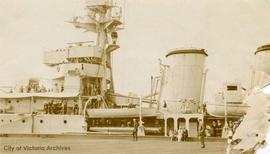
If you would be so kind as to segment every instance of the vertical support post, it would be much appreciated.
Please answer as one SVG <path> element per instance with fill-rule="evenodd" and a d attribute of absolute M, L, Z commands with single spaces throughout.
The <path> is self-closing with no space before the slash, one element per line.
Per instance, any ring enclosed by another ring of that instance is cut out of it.
<path fill-rule="evenodd" d="M 222 138 L 227 138 L 228 129 L 227 116 L 227 100 L 225 94 L 225 90 L 223 93 L 224 108 L 224 115 L 225 117 L 224 122 L 225 120 L 224 124 L 225 122 L 224 127 L 222 131 Z"/>
<path fill-rule="evenodd" d="M 30 105 L 30 111 L 31 115 L 33 111 L 33 100 L 34 100 L 33 96 L 31 96 Z"/>
<path fill-rule="evenodd" d="M 223 97 L 224 99 L 223 100 L 225 104 L 224 105 L 225 108 L 224 109 L 225 123 L 224 127 L 225 126 L 226 129 L 228 125 L 226 124 L 228 124 L 227 121 L 227 100 L 225 94 L 225 92 L 223 92 Z"/>
<path fill-rule="evenodd" d="M 140 119 L 139 120 L 138 135 L 139 136 L 145 136 L 145 132 L 142 119 L 142 96 L 140 96 L 140 102 L 139 117 Z"/>
<path fill-rule="evenodd" d="M 167 136 L 167 118 L 164 118 L 164 136 Z"/>
<path fill-rule="evenodd" d="M 82 114 L 82 104 L 81 95 L 79 93 L 78 101 L 79 105 L 78 103 L 79 107 L 79 114 Z"/>
<path fill-rule="evenodd" d="M 188 131 L 189 133 L 190 131 L 189 122 L 190 118 L 185 118 L 185 127 Z"/>
<path fill-rule="evenodd" d="M 150 109 L 152 107 L 153 99 L 153 94 L 154 84 L 153 80 L 154 82 L 153 77 L 152 75 L 151 78 L 151 89 L 150 96 L 151 94 L 150 99 L 151 104 L 150 105 Z"/>
<path fill-rule="evenodd" d="M 32 95 L 31 97 L 30 106 L 31 118 L 32 122 L 31 133 L 34 133 L 34 119 L 33 108 L 32 103 L 33 105 L 33 101 L 34 99 Z"/>
<path fill-rule="evenodd" d="M 178 124 L 178 119 L 177 118 L 173 118 L 174 122 L 174 130 L 177 131 L 178 129 L 177 122 Z"/>
<path fill-rule="evenodd" d="M 201 87 L 200 102 L 199 103 L 201 108 L 202 106 L 202 105 L 204 102 L 204 94 L 205 90 L 206 78 L 208 70 L 207 68 L 203 73 L 203 75 Z"/>
<path fill-rule="evenodd" d="M 140 95 L 139 104 L 140 102 L 139 106 L 140 104 L 139 109 L 139 123 L 141 127 L 142 125 L 142 98 Z"/>

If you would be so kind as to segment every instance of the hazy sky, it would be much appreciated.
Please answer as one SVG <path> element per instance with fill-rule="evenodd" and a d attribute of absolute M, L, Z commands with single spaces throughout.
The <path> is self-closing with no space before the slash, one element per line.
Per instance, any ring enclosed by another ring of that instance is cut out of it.
<path fill-rule="evenodd" d="M 122 47 L 113 54 L 113 60 L 114 78 L 117 92 L 123 93 L 134 92 L 140 94 L 145 94 L 150 92 L 150 76 L 155 75 L 159 72 L 158 63 L 158 58 L 164 58 L 169 49 L 181 47 L 190 47 L 205 48 L 208 52 L 207 64 L 208 72 L 206 88 L 206 96 L 207 100 L 211 100 L 213 96 L 222 85 L 224 81 L 241 81 L 246 88 L 250 85 L 250 67 L 252 60 L 253 54 L 257 47 L 270 42 L 270 2 L 266 0 L 167 0 L 126 0 L 125 5 L 125 29 L 119 33 L 119 43 Z M 30 76 L 43 76 L 49 70 L 42 63 L 42 57 L 44 50 L 65 47 L 65 43 L 79 41 L 94 40 L 92 33 L 84 33 L 82 30 L 76 29 L 70 24 L 63 22 L 74 16 L 82 15 L 84 12 L 84 0 L 0 0 L 0 54 L 0 85 L 13 85 L 15 80 L 26 78 Z"/>

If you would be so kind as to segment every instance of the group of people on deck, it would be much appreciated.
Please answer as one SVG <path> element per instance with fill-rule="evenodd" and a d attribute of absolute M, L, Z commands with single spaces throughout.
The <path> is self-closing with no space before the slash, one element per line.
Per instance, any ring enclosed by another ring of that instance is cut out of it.
<path fill-rule="evenodd" d="M 177 142 L 183 141 L 187 141 L 188 137 L 188 131 L 184 126 L 183 128 L 181 127 L 176 131 L 175 129 L 174 131 L 172 130 L 169 131 L 169 136 L 171 137 L 171 141 L 179 141 Z"/>
<path fill-rule="evenodd" d="M 44 105 L 43 109 L 45 114 L 68 114 L 68 110 L 67 101 L 58 102 L 54 102 L 52 99 L 50 102 L 44 104 Z M 79 113 L 79 108 L 78 104 L 75 104 L 73 107 L 73 113 L 74 115 L 78 115 Z"/>
<path fill-rule="evenodd" d="M 188 141 L 188 136 L 189 138 L 188 131 L 185 127 L 181 127 L 177 130 L 179 131 L 174 131 L 170 130 L 169 133 L 170 138 L 171 136 L 171 141 L 177 141 L 179 142 L 184 141 Z M 205 133 L 206 131 L 205 126 L 201 118 L 200 120 L 199 118 L 198 123 L 198 134 L 201 147 L 201 148 L 205 148 L 205 140 L 204 140 L 206 135 Z"/>
<path fill-rule="evenodd" d="M 83 95 L 88 96 L 94 96 L 99 95 L 101 94 L 101 90 L 99 85 L 98 84 L 88 83 L 90 82 L 86 83 L 84 87 L 83 88 Z"/>

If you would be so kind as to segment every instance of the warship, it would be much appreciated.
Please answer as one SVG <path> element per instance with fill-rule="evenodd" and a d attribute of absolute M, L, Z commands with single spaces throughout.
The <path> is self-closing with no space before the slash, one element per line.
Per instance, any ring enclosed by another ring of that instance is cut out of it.
<path fill-rule="evenodd" d="M 151 93 L 144 96 L 130 95 L 123 95 L 116 92 L 113 80 L 112 53 L 121 47 L 117 42 L 118 36 L 118 31 L 124 29 L 123 14 L 122 8 L 111 0 L 88 0 L 86 4 L 87 16 L 72 18 L 69 22 L 77 28 L 96 35 L 96 41 L 88 41 L 67 43 L 67 47 L 44 52 L 43 63 L 56 72 L 51 80 L 32 78 L 17 82 L 15 86 L 3 91 L 0 95 L 0 130 L 1 134 L 85 134 L 91 132 L 122 132 L 132 132 L 134 119 L 139 121 L 140 135 L 151 134 L 163 134 L 168 137 L 169 132 L 183 128 L 187 129 L 190 137 L 198 137 L 198 120 L 204 120 L 208 126 L 214 119 L 218 118 L 225 124 L 228 117 L 241 118 L 251 106 L 243 100 L 249 94 L 249 90 L 243 89 L 240 82 L 230 82 L 224 84 L 222 92 L 217 94 L 214 102 L 205 103 L 204 96 L 207 74 L 205 63 L 208 54 L 206 50 L 201 48 L 178 48 L 169 50 L 164 63 L 160 60 L 160 74 L 151 77 Z M 269 80 L 269 50 L 269 44 L 256 49 L 255 56 L 257 60 L 253 68 L 252 89 L 259 85 L 265 85 Z"/>
<path fill-rule="evenodd" d="M 204 76 L 204 63 L 207 56 L 206 50 L 193 48 L 185 49 L 175 49 L 170 51 L 166 56 L 169 66 L 160 62 L 160 74 L 152 78 L 151 85 L 151 94 L 144 96 L 126 96 L 115 92 L 112 71 L 112 54 L 120 47 L 117 43 L 118 31 L 123 29 L 123 23 L 122 8 L 112 1 L 108 0 L 95 1 L 86 1 L 86 16 L 81 17 L 75 16 L 69 23 L 73 24 L 75 28 L 82 29 L 88 32 L 96 34 L 96 41 L 74 42 L 68 43 L 66 47 L 48 51 L 44 53 L 43 63 L 55 71 L 54 77 L 50 80 L 44 80 L 37 78 L 32 78 L 18 82 L 14 87 L 2 93 L 0 97 L 1 123 L 0 130 L 2 134 L 50 134 L 85 133 L 91 131 L 115 131 L 128 132 L 132 130 L 133 120 L 137 119 L 145 132 L 154 133 L 164 133 L 166 137 L 169 130 L 176 130 L 180 125 L 184 125 L 188 130 L 194 129 L 190 134 L 196 136 L 196 119 L 203 119 L 202 106 L 202 96 Z M 193 81 L 197 81 L 192 84 L 185 84 Z M 179 76 L 179 74 L 185 74 L 185 76 Z M 175 89 L 177 85 L 179 88 Z"/>

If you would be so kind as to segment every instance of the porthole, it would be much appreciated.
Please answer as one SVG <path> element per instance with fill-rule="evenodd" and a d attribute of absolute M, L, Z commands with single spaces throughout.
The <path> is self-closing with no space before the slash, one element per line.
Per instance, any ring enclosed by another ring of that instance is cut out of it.
<path fill-rule="evenodd" d="M 8 120 L 11 122 L 12 122 L 12 120 Z"/>
<path fill-rule="evenodd" d="M 268 122 L 270 122 L 270 119 L 268 119 Z"/>
<path fill-rule="evenodd" d="M 36 100 L 33 100 L 34 103 L 36 103 Z"/>
<path fill-rule="evenodd" d="M 8 103 L 11 103 L 11 100 L 8 100 Z"/>
<path fill-rule="evenodd" d="M 23 118 L 22 123 L 25 123 L 25 120 Z"/>
<path fill-rule="evenodd" d="M 19 103 L 19 100 L 16 100 L 17 103 Z"/>
<path fill-rule="evenodd" d="M 43 123 L 43 120 L 40 120 L 40 123 Z"/>
<path fill-rule="evenodd" d="M 1 122 L 4 122 L 3 118 L 2 120 L 1 118 Z"/>
<path fill-rule="evenodd" d="M 257 137 L 260 135 L 256 134 L 256 138 Z"/>
<path fill-rule="evenodd" d="M 64 124 L 68 123 L 67 122 L 67 120 L 64 120 Z"/>

